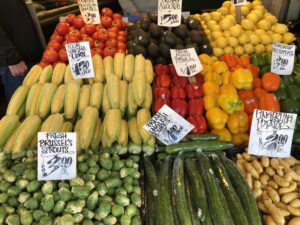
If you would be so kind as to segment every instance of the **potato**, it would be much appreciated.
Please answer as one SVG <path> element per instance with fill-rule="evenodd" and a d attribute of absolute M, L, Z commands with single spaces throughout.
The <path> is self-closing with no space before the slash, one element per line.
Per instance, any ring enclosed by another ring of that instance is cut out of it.
<path fill-rule="evenodd" d="M 294 157 L 290 157 L 288 158 L 287 158 L 282 159 L 290 165 L 290 166 L 294 166 L 296 163 L 296 159 Z"/>
<path fill-rule="evenodd" d="M 243 158 L 241 154 L 239 152 L 237 155 L 237 159 L 242 159 Z"/>
<path fill-rule="evenodd" d="M 300 223 L 300 217 L 296 217 L 292 218 L 289 222 L 288 225 L 299 225 Z"/>
<path fill-rule="evenodd" d="M 281 195 L 291 192 L 295 191 L 297 187 L 297 183 L 295 182 L 291 182 L 289 186 L 287 187 L 283 187 L 279 189 L 279 194 Z"/>
<path fill-rule="evenodd" d="M 270 199 L 266 199 L 268 200 L 264 200 L 264 204 L 267 209 L 270 213 L 270 214 L 273 218 L 276 223 L 280 225 L 284 225 L 285 224 L 285 220 L 283 212 L 277 207 L 274 205 Z"/>
<path fill-rule="evenodd" d="M 260 181 L 256 180 L 254 180 L 253 184 L 253 188 L 256 189 L 260 189 L 261 188 L 261 184 Z"/>
<path fill-rule="evenodd" d="M 276 183 L 277 184 L 282 187 L 288 187 L 289 186 L 289 182 L 283 178 L 275 174 L 273 177 L 273 178 Z"/>
<path fill-rule="evenodd" d="M 289 163 L 288 163 L 282 159 L 278 158 L 279 165 L 281 165 L 284 169 L 289 168 L 290 168 L 290 167 Z"/>
<path fill-rule="evenodd" d="M 252 194 L 255 199 L 258 199 L 262 194 L 262 190 L 259 188 L 255 188 L 252 190 Z"/>
<path fill-rule="evenodd" d="M 263 213 L 268 214 L 269 213 L 262 201 L 258 201 L 257 204 L 258 207 Z"/>
<path fill-rule="evenodd" d="M 300 199 L 295 199 L 291 201 L 289 205 L 293 207 L 298 208 L 300 207 Z"/>
<path fill-rule="evenodd" d="M 268 181 L 270 178 L 267 174 L 262 174 L 259 179 L 262 185 L 266 186 Z"/>
<path fill-rule="evenodd" d="M 252 161 L 252 165 L 259 174 L 263 172 L 263 169 L 261 165 L 258 161 L 257 159 L 256 159 Z"/>
<path fill-rule="evenodd" d="M 283 177 L 285 175 L 283 169 L 284 168 L 277 168 L 276 170 L 276 174 L 281 177 Z"/>
<path fill-rule="evenodd" d="M 296 181 L 300 181 L 300 175 L 299 175 L 293 170 L 289 168 L 285 168 L 284 171 L 285 172 L 287 177 L 284 177 L 287 178 L 291 179 L 290 178 L 291 177 L 292 179 Z M 289 175 L 290 177 L 289 176 L 288 178 Z"/>
<path fill-rule="evenodd" d="M 300 216 L 300 208 L 295 208 L 289 205 L 287 205 L 287 208 L 290 213 L 295 216 Z"/>
<path fill-rule="evenodd" d="M 280 201 L 280 197 L 276 190 L 269 186 L 267 186 L 266 189 L 268 193 L 268 195 L 273 202 L 278 203 Z"/>
<path fill-rule="evenodd" d="M 250 161 L 252 160 L 252 156 L 246 152 L 245 151 L 242 155 L 245 160 Z"/>
<path fill-rule="evenodd" d="M 251 174 L 254 178 L 259 179 L 259 175 L 258 173 L 252 165 L 253 164 L 247 163 L 245 163 L 244 166 L 246 171 Z"/>
<path fill-rule="evenodd" d="M 281 200 L 283 200 L 281 201 L 287 204 L 291 202 L 293 200 L 299 197 L 299 196 L 298 192 L 289 192 L 291 193 L 287 193 L 283 195 Z"/>
<path fill-rule="evenodd" d="M 290 215 L 290 213 L 287 209 L 287 205 L 282 202 L 278 202 L 280 203 L 275 203 L 275 206 L 279 208 L 282 212 L 285 217 Z"/>
<path fill-rule="evenodd" d="M 273 218 L 271 217 L 273 216 L 267 215 L 265 218 L 266 225 L 277 225 Z"/>
<path fill-rule="evenodd" d="M 275 170 L 273 168 L 269 166 L 269 167 L 266 168 L 265 171 L 271 178 L 274 174 L 275 176 Z"/>
<path fill-rule="evenodd" d="M 277 158 L 272 158 L 270 162 L 271 167 L 275 170 L 277 170 L 279 167 L 279 162 Z"/>
<path fill-rule="evenodd" d="M 266 168 L 269 167 L 270 163 L 270 161 L 268 157 L 264 156 L 261 157 L 261 162 L 262 166 Z"/>
<path fill-rule="evenodd" d="M 247 173 L 246 176 L 246 180 L 251 190 L 253 189 L 252 177 L 251 173 Z"/>
<path fill-rule="evenodd" d="M 269 180 L 268 183 L 269 186 L 275 189 L 278 189 L 279 186 L 278 185 L 274 180 Z"/>

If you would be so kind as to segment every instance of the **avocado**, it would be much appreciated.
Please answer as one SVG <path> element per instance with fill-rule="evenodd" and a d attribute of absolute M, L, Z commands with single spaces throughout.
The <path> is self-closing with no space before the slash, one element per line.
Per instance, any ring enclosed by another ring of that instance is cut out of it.
<path fill-rule="evenodd" d="M 135 42 L 133 40 L 129 40 L 129 42 L 128 40 L 126 44 L 127 48 L 134 48 L 135 46 Z"/>
<path fill-rule="evenodd" d="M 135 53 L 134 48 L 131 48 L 127 47 L 128 54 L 131 54 L 135 55 Z"/>
<path fill-rule="evenodd" d="M 168 46 L 173 47 L 176 45 L 176 36 L 170 31 L 166 31 L 165 30 L 164 35 L 165 42 Z"/>
<path fill-rule="evenodd" d="M 156 44 L 152 43 L 150 43 L 147 48 L 147 52 L 149 56 L 154 58 L 158 56 L 159 54 L 159 48 Z"/>
<path fill-rule="evenodd" d="M 147 16 L 151 21 L 153 23 L 157 23 L 158 17 L 157 13 L 155 12 L 149 12 L 148 11 Z"/>
<path fill-rule="evenodd" d="M 197 30 L 191 30 L 189 34 L 190 38 L 191 36 L 191 41 L 197 44 L 197 45 L 201 45 L 203 42 L 203 38 L 202 40 L 203 35 L 201 31 Z"/>
<path fill-rule="evenodd" d="M 134 52 L 135 52 L 135 55 L 142 54 L 145 58 L 147 55 L 147 53 L 145 47 L 144 47 L 140 45 L 136 45 Z"/>
<path fill-rule="evenodd" d="M 157 57 L 155 60 L 155 64 L 164 64 L 164 65 L 168 64 L 168 60 L 167 60 L 161 56 Z"/>
<path fill-rule="evenodd" d="M 162 36 L 162 31 L 158 26 L 157 24 L 153 23 L 151 23 L 149 27 L 149 30 L 150 36 L 154 38 L 158 38 Z"/>
<path fill-rule="evenodd" d="M 186 44 L 185 47 L 186 48 L 194 48 L 198 56 L 199 53 L 200 55 L 200 50 L 197 44 L 193 43 L 188 43 L 190 44 Z"/>
<path fill-rule="evenodd" d="M 175 49 L 180 50 L 180 49 L 184 49 L 184 45 L 182 44 L 176 44 Z"/>
<path fill-rule="evenodd" d="M 148 34 L 146 33 L 141 33 L 139 37 L 138 35 L 138 43 L 143 46 L 146 46 L 150 43 L 150 39 Z"/>
<path fill-rule="evenodd" d="M 151 20 L 147 17 L 145 16 L 141 18 L 140 22 L 140 26 L 144 31 L 148 31 L 149 26 L 151 22 Z"/>
<path fill-rule="evenodd" d="M 176 44 L 183 44 L 184 43 L 183 40 L 176 36 Z"/>
<path fill-rule="evenodd" d="M 211 55 L 213 54 L 213 51 L 211 47 L 207 41 L 203 41 L 205 42 L 201 45 L 199 47 L 201 53 L 205 53 Z"/>
<path fill-rule="evenodd" d="M 194 29 L 199 30 L 201 26 L 201 23 L 197 20 L 193 18 L 191 16 L 187 18 L 186 23 L 188 27 L 190 30 Z"/>
<path fill-rule="evenodd" d="M 158 40 L 155 39 L 151 37 L 148 39 L 150 39 L 150 43 L 154 43 L 154 44 L 158 45 Z"/>
<path fill-rule="evenodd" d="M 187 44 L 192 43 L 192 41 L 190 37 L 188 37 L 184 39 L 184 44 L 187 45 Z"/>
<path fill-rule="evenodd" d="M 182 24 L 178 26 L 173 29 L 176 36 L 182 39 L 185 39 L 188 35 L 188 29 L 186 25 L 184 24 Z"/>
<path fill-rule="evenodd" d="M 162 42 L 159 46 L 160 51 L 160 55 L 167 59 L 169 59 L 171 57 L 170 52 L 170 48 L 167 44 L 163 43 Z"/>

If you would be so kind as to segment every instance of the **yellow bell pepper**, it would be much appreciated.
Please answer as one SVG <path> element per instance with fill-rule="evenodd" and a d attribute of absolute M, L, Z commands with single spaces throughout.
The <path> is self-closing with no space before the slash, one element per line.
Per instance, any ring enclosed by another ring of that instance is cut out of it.
<path fill-rule="evenodd" d="M 221 74 L 222 84 L 225 85 L 230 83 L 231 77 L 231 73 L 232 72 L 228 71 L 226 72 L 225 72 Z"/>
<path fill-rule="evenodd" d="M 215 129 L 211 130 L 210 134 L 211 133 L 217 135 L 218 135 L 218 140 L 223 141 L 231 142 L 232 141 L 232 137 L 231 134 L 227 128 L 222 128 L 224 129 Z"/>
<path fill-rule="evenodd" d="M 204 81 L 207 82 L 209 81 L 217 83 L 219 86 L 222 85 L 222 81 L 221 77 L 218 73 L 214 72 L 207 72 L 209 73 L 205 73 L 204 76 Z"/>
<path fill-rule="evenodd" d="M 219 95 L 220 91 L 220 89 L 219 85 L 214 82 L 213 82 L 207 81 L 209 82 L 204 82 L 203 87 L 203 88 L 204 95 L 214 94 Z"/>
<path fill-rule="evenodd" d="M 227 84 L 222 86 L 221 85 L 220 92 L 222 94 L 227 94 L 231 93 L 233 94 L 237 94 L 237 91 L 235 87 L 233 87 L 235 86 L 231 84 Z"/>
<path fill-rule="evenodd" d="M 213 62 L 220 60 L 217 58 L 219 57 L 214 56 L 211 57 L 211 58 Z"/>
<path fill-rule="evenodd" d="M 208 64 L 203 64 L 203 66 L 202 64 L 203 68 L 201 72 L 201 74 L 205 74 L 204 75 L 207 73 L 212 72 L 213 68 L 212 70 L 212 65 Z"/>
<path fill-rule="evenodd" d="M 214 61 L 212 65 L 214 73 L 215 72 L 221 74 L 225 72 L 229 71 L 228 67 L 226 63 L 222 61 Z"/>
<path fill-rule="evenodd" d="M 209 126 L 214 129 L 223 129 L 225 126 L 228 120 L 228 116 L 227 113 L 218 107 L 213 107 L 206 112 L 206 116 Z"/>
<path fill-rule="evenodd" d="M 239 146 L 243 147 L 248 145 L 249 139 L 249 135 L 246 133 L 240 133 L 236 134 L 232 134 L 232 142 L 235 146 Z"/>
<path fill-rule="evenodd" d="M 234 134 L 242 133 L 247 132 L 248 128 L 248 115 L 244 112 L 237 112 L 229 116 L 229 118 L 227 122 L 227 125 L 231 133 Z"/>
<path fill-rule="evenodd" d="M 252 87 L 253 76 L 251 71 L 247 69 L 240 68 L 236 70 L 231 74 L 231 82 L 237 89 L 250 90 Z"/>
<path fill-rule="evenodd" d="M 213 62 L 212 58 L 207 54 L 200 54 L 198 57 L 202 65 L 203 64 L 212 64 Z"/>
<path fill-rule="evenodd" d="M 204 103 L 204 107 L 206 111 L 207 111 L 212 108 L 217 106 L 217 102 L 218 96 L 217 94 L 207 94 L 209 95 L 205 95 L 203 99 Z"/>
<path fill-rule="evenodd" d="M 242 102 L 238 95 L 233 93 L 227 93 L 225 94 L 221 94 L 218 99 L 218 105 L 225 111 L 230 114 L 240 111 L 242 108 Z"/>

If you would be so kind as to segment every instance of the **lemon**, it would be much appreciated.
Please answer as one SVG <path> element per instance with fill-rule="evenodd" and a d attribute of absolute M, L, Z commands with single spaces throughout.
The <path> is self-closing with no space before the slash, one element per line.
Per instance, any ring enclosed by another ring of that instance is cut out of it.
<path fill-rule="evenodd" d="M 208 13 L 204 13 L 201 15 L 201 19 L 207 22 L 207 21 L 211 20 L 210 14 Z"/>
<path fill-rule="evenodd" d="M 219 48 L 213 48 L 213 54 L 217 57 L 221 57 L 224 53 L 223 49 Z"/>
<path fill-rule="evenodd" d="M 258 5 L 253 7 L 254 10 L 258 10 L 262 12 L 264 15 L 265 11 L 265 7 L 262 5 Z"/>
<path fill-rule="evenodd" d="M 220 37 L 223 37 L 223 33 L 219 31 L 215 31 L 211 33 L 211 35 L 214 40 Z"/>
<path fill-rule="evenodd" d="M 224 17 L 229 19 L 234 23 L 232 24 L 236 24 L 236 21 L 235 16 L 231 15 L 228 15 Z"/>
<path fill-rule="evenodd" d="M 253 8 L 254 7 L 257 6 L 262 5 L 262 2 L 258 0 L 254 0 L 252 3 Z"/>
<path fill-rule="evenodd" d="M 233 5 L 229 8 L 229 12 L 231 15 L 235 15 L 236 11 L 234 6 Z"/>
<path fill-rule="evenodd" d="M 254 33 L 253 32 L 252 30 L 247 30 L 243 32 L 245 33 L 244 34 L 248 35 L 249 36 Z"/>
<path fill-rule="evenodd" d="M 202 24 L 202 27 L 204 30 L 209 28 L 207 26 L 205 23 L 203 26 Z"/>
<path fill-rule="evenodd" d="M 258 22 L 263 16 L 264 12 L 263 12 L 260 10 L 256 9 L 251 12 L 255 14 L 256 14 L 258 19 Z"/>
<path fill-rule="evenodd" d="M 241 27 L 245 30 L 253 30 L 254 25 L 253 21 L 252 21 L 248 19 L 243 19 L 241 22 Z"/>
<path fill-rule="evenodd" d="M 245 6 L 249 9 L 249 12 L 252 8 L 252 6 L 251 2 L 247 1 Z"/>
<path fill-rule="evenodd" d="M 242 16 L 246 16 L 249 12 L 250 11 L 248 7 L 246 6 L 241 6 L 241 12 Z"/>
<path fill-rule="evenodd" d="M 230 37 L 231 36 L 230 32 L 226 30 L 226 31 L 223 32 L 223 36 L 226 37 Z"/>
<path fill-rule="evenodd" d="M 259 36 L 254 33 L 249 36 L 250 42 L 252 45 L 256 45 L 260 43 L 261 41 Z"/>
<path fill-rule="evenodd" d="M 268 21 L 264 19 L 262 20 L 260 20 L 257 24 L 258 28 L 267 31 L 265 30 L 269 30 L 271 28 L 272 24 Z"/>
<path fill-rule="evenodd" d="M 234 51 L 237 56 L 240 56 L 244 54 L 244 48 L 242 46 L 238 46 L 234 48 Z"/>
<path fill-rule="evenodd" d="M 255 49 L 253 45 L 250 43 L 248 43 L 243 46 L 245 53 L 250 55 L 251 54 L 253 53 Z"/>
<path fill-rule="evenodd" d="M 238 46 L 239 42 L 237 38 L 230 36 L 232 37 L 229 37 L 227 38 L 228 42 L 231 47 L 235 47 Z"/>
<path fill-rule="evenodd" d="M 226 7 L 220 7 L 217 11 L 221 13 L 223 17 L 224 16 L 227 15 L 229 12 L 228 8 Z"/>
<path fill-rule="evenodd" d="M 249 13 L 246 17 L 246 18 L 254 23 L 257 23 L 259 19 L 259 17 L 254 13 L 253 12 Z"/>
<path fill-rule="evenodd" d="M 272 35 L 274 32 L 272 30 L 268 30 L 267 33 L 267 34 Z"/>
<path fill-rule="evenodd" d="M 210 34 L 208 34 L 207 37 L 208 40 L 211 41 L 212 41 L 212 38 Z"/>
<path fill-rule="evenodd" d="M 276 33 L 283 34 L 287 32 L 288 32 L 288 27 L 284 24 L 277 23 L 279 24 L 275 24 L 274 30 L 272 28 L 272 30 L 276 32 Z"/>
<path fill-rule="evenodd" d="M 217 25 L 216 21 L 210 20 L 207 22 L 207 26 L 210 30 L 212 26 Z"/>
<path fill-rule="evenodd" d="M 289 44 L 293 42 L 295 40 L 296 40 L 295 36 L 291 33 L 289 32 L 287 32 L 283 34 L 283 42 L 287 44 Z"/>
<path fill-rule="evenodd" d="M 224 53 L 233 53 L 234 51 L 234 49 L 230 46 L 226 46 L 228 47 L 224 48 Z"/>
<path fill-rule="evenodd" d="M 259 44 L 255 46 L 255 54 L 261 54 L 265 52 L 266 50 L 265 46 L 263 44 Z"/>
<path fill-rule="evenodd" d="M 265 13 L 264 18 L 265 19 L 269 21 L 272 25 L 276 23 L 277 23 L 278 20 L 276 16 L 275 16 L 270 13 Z"/>
<path fill-rule="evenodd" d="M 231 19 L 227 18 L 223 18 L 219 23 L 220 28 L 225 31 L 226 30 L 230 27 L 233 26 L 233 23 Z"/>
<path fill-rule="evenodd" d="M 210 42 L 211 47 L 214 47 L 212 48 L 216 47 L 216 43 L 213 41 Z"/>
<path fill-rule="evenodd" d="M 212 25 L 211 29 L 210 27 L 211 32 L 217 31 L 221 31 L 221 29 L 219 25 Z"/>
<path fill-rule="evenodd" d="M 281 42 L 283 41 L 283 39 L 282 35 L 277 33 L 273 33 L 271 36 L 271 38 L 274 40 L 272 41 Z"/>
<path fill-rule="evenodd" d="M 266 47 L 266 52 L 271 53 L 272 53 L 273 44 L 268 44 Z"/>
<path fill-rule="evenodd" d="M 221 13 L 217 11 L 214 11 L 210 13 L 211 19 L 215 21 L 220 21 L 222 17 L 222 14 Z"/>
<path fill-rule="evenodd" d="M 238 39 L 240 44 L 243 45 L 249 42 L 249 37 L 245 34 L 241 34 L 239 38 Z"/>
<path fill-rule="evenodd" d="M 273 40 L 272 39 L 270 35 L 266 34 L 262 34 L 261 36 L 260 34 L 261 42 L 262 44 L 266 45 L 271 44 Z"/>
<path fill-rule="evenodd" d="M 224 47 L 228 46 L 228 42 L 226 38 L 222 37 L 220 37 L 216 39 L 215 42 L 217 47 L 222 48 L 226 48 Z"/>
<path fill-rule="evenodd" d="M 239 25 L 235 25 L 229 28 L 229 30 L 230 34 L 235 37 L 239 37 L 241 35 L 242 31 L 241 26 Z"/>
<path fill-rule="evenodd" d="M 266 31 L 265 31 L 261 29 L 257 29 L 253 32 L 258 35 L 262 35 L 266 34 Z"/>
<path fill-rule="evenodd" d="M 231 7 L 232 3 L 231 5 L 231 1 L 224 1 L 222 5 L 222 7 L 226 7 L 227 8 Z"/>

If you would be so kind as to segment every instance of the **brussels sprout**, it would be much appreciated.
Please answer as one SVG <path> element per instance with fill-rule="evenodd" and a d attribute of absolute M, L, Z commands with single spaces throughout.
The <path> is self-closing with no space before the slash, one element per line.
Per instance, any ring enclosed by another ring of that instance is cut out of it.
<path fill-rule="evenodd" d="M 138 170 L 139 168 L 139 164 L 138 163 L 134 163 L 132 167 L 134 169 Z"/>
<path fill-rule="evenodd" d="M 36 180 L 31 180 L 33 181 L 30 181 L 27 187 L 27 191 L 30 193 L 32 192 L 36 192 L 40 187 L 41 186 L 41 182 Z"/>
<path fill-rule="evenodd" d="M 52 181 L 47 181 L 47 183 L 46 181 L 42 187 L 42 192 L 44 195 L 51 194 L 53 192 L 54 186 Z"/>
<path fill-rule="evenodd" d="M 21 192 L 18 197 L 19 204 L 20 203 L 22 204 L 25 203 L 30 196 L 31 195 L 27 192 Z"/>
<path fill-rule="evenodd" d="M 130 200 L 129 199 L 126 195 L 122 195 L 120 194 L 121 195 L 116 195 L 115 202 L 116 200 L 116 203 L 124 207 L 125 206 L 129 205 L 130 204 Z"/>
<path fill-rule="evenodd" d="M 52 195 L 44 195 L 46 196 L 42 198 L 41 202 L 41 206 L 44 211 L 49 212 L 53 209 L 55 203 Z"/>
<path fill-rule="evenodd" d="M 72 194 L 67 188 L 61 187 L 58 192 L 61 200 L 67 202 L 72 198 Z"/>
<path fill-rule="evenodd" d="M 134 162 L 132 159 L 128 158 L 125 162 L 125 166 L 129 168 L 131 168 L 133 166 Z"/>
<path fill-rule="evenodd" d="M 89 196 L 89 192 L 90 192 L 88 187 L 74 186 L 76 187 L 72 187 L 71 191 L 75 197 L 76 197 L 80 199 L 85 199 Z"/>
<path fill-rule="evenodd" d="M 0 203 L 6 203 L 8 199 L 8 197 L 9 197 L 7 193 L 0 193 Z"/>
<path fill-rule="evenodd" d="M 124 167 L 124 162 L 120 160 L 121 161 L 115 161 L 113 165 L 113 170 L 118 171 L 122 168 Z"/>
<path fill-rule="evenodd" d="M 132 183 L 133 186 L 139 186 L 140 182 L 139 183 L 139 179 L 134 179 Z"/>
<path fill-rule="evenodd" d="M 115 191 L 115 194 L 118 195 L 127 195 L 127 192 L 124 188 L 120 187 L 121 188 L 117 188 Z"/>
<path fill-rule="evenodd" d="M 89 160 L 89 155 L 87 154 L 82 154 L 78 156 L 77 159 L 78 162 L 85 162 L 88 158 Z"/>
<path fill-rule="evenodd" d="M 38 208 L 39 207 L 39 203 L 38 200 L 32 197 L 30 197 L 24 204 L 24 206 L 28 209 L 29 209 L 33 210 Z"/>
<path fill-rule="evenodd" d="M 130 225 L 131 223 L 131 217 L 125 214 L 123 214 L 120 219 L 120 224 L 123 225 Z"/>
<path fill-rule="evenodd" d="M 101 167 L 107 170 L 111 170 L 113 166 L 113 163 L 111 159 L 109 158 L 100 158 L 100 163 Z"/>
<path fill-rule="evenodd" d="M 111 215 L 108 215 L 103 221 L 104 224 L 107 225 L 113 225 L 117 223 L 117 218 Z"/>
<path fill-rule="evenodd" d="M 7 213 L 7 214 L 11 214 L 15 213 L 16 209 L 15 211 L 15 208 L 11 207 L 6 204 L 1 205 L 4 207 Z"/>
<path fill-rule="evenodd" d="M 29 168 L 25 170 L 22 177 L 29 180 L 29 181 L 36 180 L 37 178 L 37 174 L 36 169 L 30 168 Z"/>
<path fill-rule="evenodd" d="M 97 166 L 97 160 L 93 159 L 89 159 L 87 163 L 90 168 L 95 167 L 93 166 Z"/>
<path fill-rule="evenodd" d="M 120 175 L 118 171 L 112 171 L 110 177 L 111 178 L 116 178 L 120 179 Z"/>
<path fill-rule="evenodd" d="M 72 215 L 70 214 L 64 214 L 66 215 L 62 216 L 61 220 L 61 224 L 64 225 L 74 225 L 74 219 Z"/>
<path fill-rule="evenodd" d="M 55 202 L 59 201 L 60 200 L 61 200 L 60 196 L 58 191 L 54 191 L 53 193 L 52 191 L 52 195 Z"/>
<path fill-rule="evenodd" d="M 53 211 L 54 214 L 58 214 L 62 213 L 65 208 L 66 204 L 64 201 L 60 200 L 56 202 L 54 206 Z"/>
<path fill-rule="evenodd" d="M 114 206 L 113 204 L 111 211 L 113 216 L 118 217 L 124 214 L 124 207 L 121 206 L 117 204 L 115 204 Z"/>
<path fill-rule="evenodd" d="M 96 182 L 88 181 L 85 183 L 85 185 L 89 190 L 89 191 L 93 190 L 96 186 Z"/>
<path fill-rule="evenodd" d="M 93 221 L 90 219 L 84 219 L 82 225 L 94 225 Z"/>
<path fill-rule="evenodd" d="M 10 183 L 11 183 L 15 182 L 16 178 L 16 176 L 13 171 L 7 170 L 3 175 L 4 180 L 5 180 Z"/>
<path fill-rule="evenodd" d="M 83 180 L 87 182 L 88 181 L 94 181 L 96 179 L 96 175 L 86 174 L 85 174 L 82 176 Z"/>
<path fill-rule="evenodd" d="M 136 163 L 138 163 L 140 160 L 140 156 L 136 155 L 132 155 L 128 158 L 131 159 Z"/>
<path fill-rule="evenodd" d="M 30 211 L 26 210 L 22 210 L 19 215 L 20 215 L 20 221 L 22 225 L 31 225 L 33 221 L 33 217 Z"/>
<path fill-rule="evenodd" d="M 100 196 L 104 196 L 108 191 L 108 189 L 104 183 L 99 183 L 97 186 L 97 190 Z"/>
<path fill-rule="evenodd" d="M 14 173 L 17 177 L 18 176 L 22 175 L 25 169 L 26 169 L 26 165 L 23 163 L 17 163 L 19 164 L 15 164 L 11 169 Z"/>
<path fill-rule="evenodd" d="M 80 213 L 85 205 L 85 201 L 81 200 L 76 200 L 78 201 L 72 201 L 68 202 L 66 208 L 66 212 L 73 214 L 78 213 Z"/>
<path fill-rule="evenodd" d="M 131 204 L 130 204 L 126 207 L 125 214 L 126 214 L 130 216 L 131 217 L 138 215 L 139 215 L 139 209 L 135 206 L 137 205 Z"/>
<path fill-rule="evenodd" d="M 7 192 L 8 189 L 11 185 L 11 183 L 7 182 L 9 181 L 3 180 L 0 182 L 0 191 L 3 192 Z"/>
<path fill-rule="evenodd" d="M 141 217 L 139 216 L 135 216 L 132 218 L 131 225 L 141 225 L 142 224 Z"/>
<path fill-rule="evenodd" d="M 20 225 L 20 220 L 19 216 L 15 214 L 12 214 L 10 215 L 6 218 L 5 223 L 8 225 Z"/>
<path fill-rule="evenodd" d="M 62 218 L 63 217 L 56 217 L 54 221 L 53 225 L 62 225 L 62 220 L 61 222 Z"/>
<path fill-rule="evenodd" d="M 53 221 L 51 217 L 47 216 L 43 216 L 43 218 L 42 216 L 38 224 L 39 225 L 52 225 L 53 223 Z"/>
<path fill-rule="evenodd" d="M 3 224 L 5 219 L 7 215 L 7 213 L 4 207 L 2 206 L 0 206 L 0 224 Z"/>
<path fill-rule="evenodd" d="M 9 197 L 7 203 L 9 206 L 13 207 L 17 207 L 19 205 L 18 198 L 14 196 L 13 197 Z"/>
<path fill-rule="evenodd" d="M 83 220 L 83 214 L 81 213 L 76 213 L 78 214 L 74 214 L 73 216 L 74 220 L 74 223 L 81 223 Z"/>
<path fill-rule="evenodd" d="M 40 220 L 42 217 L 47 215 L 47 213 L 43 211 L 38 209 L 39 210 L 34 210 L 32 215 L 33 215 L 34 220 L 36 221 L 40 221 Z"/>
<path fill-rule="evenodd" d="M 140 172 L 136 170 L 133 170 L 131 174 L 130 175 L 135 179 L 139 179 L 140 177 Z"/>
<path fill-rule="evenodd" d="M 96 175 L 100 169 L 98 165 L 95 165 L 97 166 L 90 167 L 87 172 L 87 174 Z"/>
<path fill-rule="evenodd" d="M 83 208 L 82 213 L 84 217 L 85 218 L 90 219 L 94 218 L 95 213 L 92 211 L 86 208 Z"/>
<path fill-rule="evenodd" d="M 102 201 L 97 209 L 95 213 L 95 219 L 100 221 L 106 218 L 109 214 L 111 210 L 112 204 L 111 206 L 111 202 L 106 201 Z"/>
<path fill-rule="evenodd" d="M 97 204 L 99 195 L 97 191 L 94 191 L 87 199 L 87 200 L 86 204 L 88 209 L 92 210 L 95 209 L 95 208 Z"/>
<path fill-rule="evenodd" d="M 130 175 L 132 171 L 132 169 L 131 168 L 127 168 L 125 167 L 123 168 L 119 171 L 121 179 L 122 178 L 124 178 Z"/>
<path fill-rule="evenodd" d="M 130 197 L 132 203 L 136 205 L 136 206 L 140 208 L 141 206 L 141 196 L 139 194 L 133 193 L 132 193 Z"/>
<path fill-rule="evenodd" d="M 133 187 L 133 192 L 139 195 L 141 195 L 141 187 L 138 185 L 137 185 Z"/>
<path fill-rule="evenodd" d="M 132 184 L 133 180 L 134 179 L 130 176 L 128 176 L 122 179 L 122 180 L 125 185 L 125 183 Z"/>
<path fill-rule="evenodd" d="M 35 192 L 33 195 L 33 197 L 39 201 L 42 201 L 40 200 L 44 197 L 43 196 L 42 192 L 38 191 L 40 192 Z"/>
<path fill-rule="evenodd" d="M 89 168 L 87 163 L 79 163 L 78 166 L 78 170 L 83 173 L 87 172 Z"/>
<path fill-rule="evenodd" d="M 128 192 L 126 193 L 132 193 L 134 188 L 133 187 L 130 183 L 126 183 L 123 185 L 124 189 Z"/>
<path fill-rule="evenodd" d="M 106 179 L 111 175 L 111 171 L 110 170 L 100 169 L 100 170 L 97 174 L 97 179 L 101 181 L 105 180 Z"/>
<path fill-rule="evenodd" d="M 122 185 L 122 181 L 120 179 L 116 178 L 110 178 L 106 180 L 105 183 L 108 189 L 112 188 L 116 188 L 121 186 Z"/>
<path fill-rule="evenodd" d="M 99 198 L 98 202 L 101 203 L 102 201 L 106 201 L 111 202 L 113 201 L 112 197 L 108 196 L 109 195 L 105 195 L 100 197 Z"/>
<path fill-rule="evenodd" d="M 65 182 L 60 182 L 58 186 L 60 188 L 65 187 L 63 188 L 70 189 L 70 184 Z"/>
<path fill-rule="evenodd" d="M 80 186 L 84 186 L 85 183 L 84 180 L 78 177 L 75 178 L 71 180 L 70 181 L 70 185 L 71 187 Z"/>
<path fill-rule="evenodd" d="M 25 179 L 22 179 L 18 180 L 15 184 L 16 186 L 22 190 L 26 188 L 29 182 L 29 181 Z"/>

